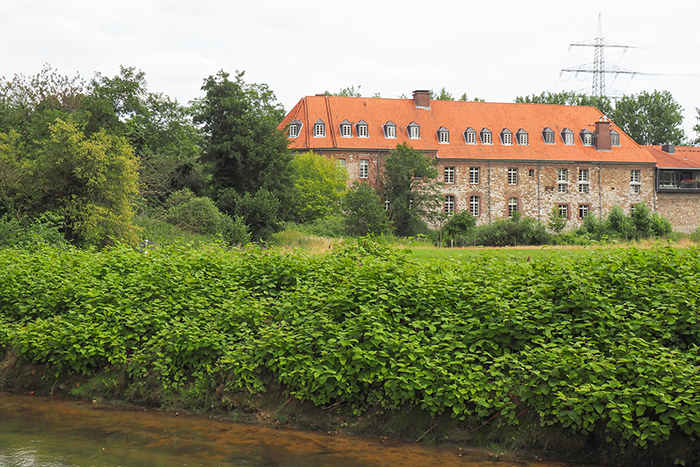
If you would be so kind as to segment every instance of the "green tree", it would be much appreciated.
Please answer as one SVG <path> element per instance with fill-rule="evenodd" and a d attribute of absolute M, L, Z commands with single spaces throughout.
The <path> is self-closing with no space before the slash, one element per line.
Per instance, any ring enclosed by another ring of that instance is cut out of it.
<path fill-rule="evenodd" d="M 138 162 L 131 147 L 125 139 L 100 131 L 87 137 L 76 124 L 59 120 L 50 126 L 51 138 L 43 141 L 34 168 L 40 188 L 37 209 L 50 210 L 62 215 L 65 220 L 67 238 L 75 244 L 104 246 L 119 241 L 135 245 L 138 233 L 133 223 L 132 203 L 138 192 Z"/>
<path fill-rule="evenodd" d="M 696 134 L 696 138 L 693 142 L 694 145 L 699 146 L 700 146 L 700 108 L 695 107 L 697 108 L 696 109 L 697 114 L 696 119 L 699 122 L 692 128 Z"/>
<path fill-rule="evenodd" d="M 543 92 L 538 95 L 534 94 L 530 96 L 519 96 L 514 99 L 516 103 L 552 104 L 557 105 L 565 105 L 592 106 L 597 108 L 605 115 L 611 116 L 614 111 L 611 100 L 605 96 L 599 97 L 568 91 L 564 91 L 559 93 Z"/>
<path fill-rule="evenodd" d="M 244 72 L 237 72 L 233 81 L 227 72 L 221 71 L 216 75 L 208 77 L 201 89 L 207 94 L 196 104 L 198 109 L 194 122 L 203 124 L 204 138 L 202 159 L 211 171 L 211 187 L 215 200 L 229 190 L 234 190 L 240 197 L 250 193 L 253 198 L 258 191 L 263 189 L 279 200 L 280 204 L 288 204 L 293 187 L 292 172 L 290 168 L 292 157 L 285 134 L 277 128 L 284 115 L 284 109 L 277 103 L 273 92 L 265 84 L 248 84 L 243 81 Z"/>
<path fill-rule="evenodd" d="M 362 85 L 358 85 L 356 90 L 354 85 L 344 88 L 342 88 L 339 92 L 333 93 L 329 91 L 325 91 L 324 95 L 329 96 L 352 97 L 362 97 L 360 90 L 361 86 Z"/>
<path fill-rule="evenodd" d="M 346 169 L 333 160 L 309 151 L 305 153 L 296 155 L 291 164 L 293 170 L 295 187 L 294 198 L 298 219 L 303 222 L 310 222 L 327 216 L 340 214 L 340 202 L 346 190 L 346 184 L 348 175 Z"/>
<path fill-rule="evenodd" d="M 356 236 L 364 236 L 369 234 L 380 235 L 388 232 L 389 226 L 386 212 L 381 198 L 374 189 L 365 183 L 354 182 L 351 188 L 346 194 L 343 200 L 344 222 L 346 231 L 349 235 Z"/>
<path fill-rule="evenodd" d="M 612 119 L 620 128 L 639 144 L 646 145 L 657 145 L 669 143 L 680 145 L 684 142 L 685 136 L 682 126 L 683 119 L 682 114 L 682 108 L 673 98 L 670 92 L 666 91 L 649 93 L 643 91 L 638 94 L 630 96 L 623 96 L 616 104 Z"/>
<path fill-rule="evenodd" d="M 563 231 L 567 224 L 567 221 L 566 217 L 562 216 L 557 206 L 555 205 L 550 212 L 549 218 L 547 224 L 548 229 L 556 234 L 559 234 Z"/>
<path fill-rule="evenodd" d="M 412 236 L 426 228 L 425 217 L 431 212 L 437 211 L 441 205 L 442 199 L 438 191 L 439 184 L 435 179 L 437 172 L 434 160 L 430 160 L 423 152 L 413 149 L 406 143 L 402 143 L 389 153 L 385 161 L 382 180 L 384 198 L 390 202 L 390 213 L 389 217 L 397 236 Z"/>
<path fill-rule="evenodd" d="M 430 99 L 433 100 L 446 100 L 453 101 L 455 100 L 452 94 L 447 91 L 446 90 L 444 86 L 438 94 L 436 94 L 432 91 L 430 91 Z"/>

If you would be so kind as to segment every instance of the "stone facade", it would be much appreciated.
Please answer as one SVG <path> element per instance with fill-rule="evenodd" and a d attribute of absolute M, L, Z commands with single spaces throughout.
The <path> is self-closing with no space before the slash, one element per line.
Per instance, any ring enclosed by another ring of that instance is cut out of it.
<path fill-rule="evenodd" d="M 675 231 L 690 234 L 700 227 L 700 193 L 684 193 L 658 192 L 656 203 L 658 213 L 670 221 Z"/>
<path fill-rule="evenodd" d="M 444 196 L 455 196 L 455 211 L 468 210 L 477 216 L 478 224 L 488 223 L 497 219 L 509 217 L 509 204 L 514 205 L 522 215 L 547 222 L 553 207 L 564 210 L 568 220 L 567 228 L 580 226 L 584 214 L 605 215 L 616 204 L 629 214 L 633 205 L 643 202 L 654 210 L 654 166 L 645 164 L 567 163 L 543 163 L 496 161 L 468 161 L 440 160 L 438 166 L 439 178 L 445 181 L 442 190 Z M 632 171 L 639 171 L 638 190 L 632 188 Z M 476 200 L 479 204 L 477 213 L 474 204 Z"/>

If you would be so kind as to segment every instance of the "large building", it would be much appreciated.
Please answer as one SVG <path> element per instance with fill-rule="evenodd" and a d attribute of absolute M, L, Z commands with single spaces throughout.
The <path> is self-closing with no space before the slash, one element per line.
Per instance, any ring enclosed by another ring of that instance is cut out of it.
<path fill-rule="evenodd" d="M 415 91 L 412 99 L 393 99 L 315 95 L 303 97 L 279 126 L 289 133 L 290 147 L 299 152 L 313 151 L 336 160 L 348 170 L 350 182 L 358 180 L 379 188 L 383 163 L 389 152 L 404 142 L 436 159 L 444 197 L 444 209 L 449 212 L 467 210 L 477 217 L 480 224 L 507 217 L 517 212 L 546 222 L 553 208 L 569 219 L 569 227 L 578 226 L 585 215 L 605 215 L 616 204 L 629 213 L 634 205 L 642 202 L 664 214 L 664 207 L 674 203 L 657 198 L 657 189 L 664 191 L 654 178 L 661 173 L 652 151 L 667 153 L 662 150 L 638 145 L 595 107 L 430 100 L 428 91 Z M 669 217 L 677 228 L 689 229 L 698 223 L 697 214 L 692 222 L 680 223 L 683 213 Z M 676 175 L 678 180 L 686 176 L 683 172 Z M 686 200 L 684 205 L 698 203 Z"/>

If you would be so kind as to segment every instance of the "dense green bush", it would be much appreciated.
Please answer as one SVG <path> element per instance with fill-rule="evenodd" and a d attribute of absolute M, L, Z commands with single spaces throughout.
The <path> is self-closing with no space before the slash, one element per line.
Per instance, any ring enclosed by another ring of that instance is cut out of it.
<path fill-rule="evenodd" d="M 519 213 L 515 213 L 512 218 L 506 219 L 500 219 L 488 224 L 478 226 L 475 230 L 473 243 L 477 245 L 494 246 L 543 245 L 551 242 L 551 237 L 543 223 L 528 217 L 522 217 Z"/>
<path fill-rule="evenodd" d="M 226 243 L 230 245 L 244 245 L 250 242 L 251 236 L 248 228 L 241 217 L 237 216 L 232 217 L 221 212 L 213 201 L 207 197 L 196 197 L 189 189 L 183 189 L 170 196 L 167 203 L 168 207 L 165 217 L 165 221 L 182 229 L 196 234 L 217 235 Z"/>
<path fill-rule="evenodd" d="M 603 434 L 611 444 L 661 444 L 673 437 L 700 437 L 700 249 L 594 250 L 577 255 L 574 259 L 552 255 L 517 264 L 489 254 L 472 263 L 411 260 L 405 253 L 363 238 L 319 256 L 292 255 L 273 250 L 227 251 L 210 246 L 204 249 L 162 248 L 146 257 L 126 247 L 96 252 L 42 248 L 37 251 L 0 250 L 0 349 L 10 347 L 22 358 L 47 365 L 58 375 L 122 368 L 129 373 L 129 381 L 156 380 L 163 390 L 201 384 L 230 391 L 265 391 L 270 384 L 281 384 L 291 396 L 322 406 L 341 402 L 361 413 L 370 406 L 392 409 L 416 407 L 432 415 L 516 424 L 525 409 L 539 417 L 543 425 L 559 425 L 577 432 Z"/>
<path fill-rule="evenodd" d="M 32 245 L 41 245 L 68 246 L 68 243 L 60 230 L 63 226 L 63 221 L 61 217 L 51 212 L 47 212 L 32 220 L 26 219 L 21 220 L 6 214 L 0 218 L 0 247 L 26 247 Z"/>
<path fill-rule="evenodd" d="M 636 241 L 656 237 L 668 237 L 672 231 L 672 226 L 669 221 L 656 213 L 652 214 L 644 202 L 636 205 L 630 216 L 625 215 L 621 207 L 614 205 L 606 219 L 600 219 L 592 215 L 586 217 L 581 227 L 574 231 L 575 236 L 598 242 L 602 242 L 614 240 L 619 241 Z M 561 240 L 565 240 L 570 237 L 565 237 Z M 563 241 L 559 243 L 567 243 Z"/>

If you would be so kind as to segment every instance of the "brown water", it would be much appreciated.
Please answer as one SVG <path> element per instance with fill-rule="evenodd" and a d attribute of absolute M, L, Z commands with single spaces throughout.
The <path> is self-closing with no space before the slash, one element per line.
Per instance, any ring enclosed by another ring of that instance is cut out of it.
<path fill-rule="evenodd" d="M 342 435 L 329 436 L 317 433 L 220 421 L 202 417 L 139 409 L 129 410 L 103 404 L 82 403 L 58 398 L 48 398 L 0 392 L 0 467 L 71 467 L 76 466 L 113 467 L 239 466 L 262 467 L 368 467 L 383 466 L 392 467 L 457 466 L 461 467 L 516 466 L 549 467 L 565 465 L 560 463 L 505 460 L 498 460 L 486 453 L 461 451 L 457 448 L 440 448 Z"/>

